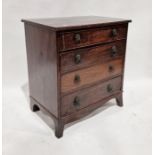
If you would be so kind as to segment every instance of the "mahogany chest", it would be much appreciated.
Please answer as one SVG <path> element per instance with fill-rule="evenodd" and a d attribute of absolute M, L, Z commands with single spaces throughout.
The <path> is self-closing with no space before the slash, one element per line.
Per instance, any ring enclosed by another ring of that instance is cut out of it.
<path fill-rule="evenodd" d="M 28 66 L 29 79 L 30 97 L 30 106 L 33 112 L 40 110 L 51 117 L 52 117 L 55 123 L 55 134 L 57 138 L 62 137 L 63 133 L 64 125 L 71 122 L 79 119 L 90 113 L 90 112 L 103 105 L 110 99 L 115 98 L 118 106 L 123 106 L 122 96 L 123 90 L 123 80 L 125 57 L 126 44 L 127 38 L 128 24 L 132 20 L 128 20 L 91 16 L 86 16 L 82 17 L 49 18 L 45 19 L 33 19 L 23 20 L 25 27 L 26 43 Z"/>

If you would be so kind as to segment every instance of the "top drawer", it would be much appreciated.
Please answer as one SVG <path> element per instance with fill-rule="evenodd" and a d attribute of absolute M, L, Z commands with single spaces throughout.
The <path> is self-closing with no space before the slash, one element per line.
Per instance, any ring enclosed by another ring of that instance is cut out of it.
<path fill-rule="evenodd" d="M 78 48 L 92 45 L 99 44 L 103 43 L 110 42 L 117 40 L 125 39 L 127 35 L 127 24 L 123 24 L 125 25 L 119 25 L 108 27 L 101 28 L 95 29 L 83 30 L 68 32 L 64 32 L 60 33 L 59 38 L 60 47 L 60 51 L 63 51 Z"/>

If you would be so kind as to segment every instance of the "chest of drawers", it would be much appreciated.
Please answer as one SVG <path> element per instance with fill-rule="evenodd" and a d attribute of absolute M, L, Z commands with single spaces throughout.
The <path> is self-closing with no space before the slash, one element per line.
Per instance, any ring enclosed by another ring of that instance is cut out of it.
<path fill-rule="evenodd" d="M 23 20 L 25 27 L 26 43 L 28 66 L 29 79 L 30 97 L 30 106 L 33 112 L 40 110 L 51 117 L 55 123 L 55 134 L 57 138 L 62 137 L 63 133 L 64 125 L 71 122 L 79 119 L 85 116 L 97 108 L 105 104 L 110 99 L 115 98 L 118 106 L 122 106 L 123 104 L 122 98 L 125 55 L 126 44 L 127 38 L 128 24 L 131 20 L 126 20 L 109 18 L 90 16 L 85 17 L 72 17 L 44 19 L 33 19 Z"/>

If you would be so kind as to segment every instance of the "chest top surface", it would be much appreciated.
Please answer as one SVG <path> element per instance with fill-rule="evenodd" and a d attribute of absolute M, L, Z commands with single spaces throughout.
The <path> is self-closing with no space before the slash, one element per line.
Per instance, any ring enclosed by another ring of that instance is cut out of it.
<path fill-rule="evenodd" d="M 127 23 L 132 21 L 130 20 L 115 18 L 104 17 L 94 16 L 81 16 L 77 17 L 77 16 L 75 17 L 66 17 L 52 18 L 28 19 L 24 19 L 22 20 L 23 22 L 37 25 L 44 26 L 51 28 L 51 29 L 56 31 L 67 30 L 77 28 L 89 28 L 98 26 L 102 26 L 118 24 Z"/>

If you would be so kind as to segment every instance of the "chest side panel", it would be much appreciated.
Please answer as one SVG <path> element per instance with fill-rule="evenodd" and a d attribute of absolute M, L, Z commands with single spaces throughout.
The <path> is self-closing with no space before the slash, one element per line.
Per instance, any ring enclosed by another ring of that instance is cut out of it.
<path fill-rule="evenodd" d="M 56 41 L 56 36 L 55 32 L 44 29 L 33 25 L 25 24 L 26 44 L 27 52 L 28 68 L 29 78 L 30 96 L 38 102 L 46 109 L 51 113 L 56 116 L 58 115 L 57 90 L 57 62 Z"/>

